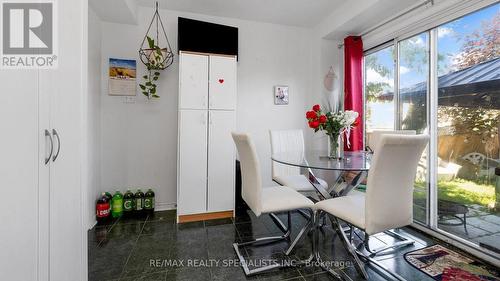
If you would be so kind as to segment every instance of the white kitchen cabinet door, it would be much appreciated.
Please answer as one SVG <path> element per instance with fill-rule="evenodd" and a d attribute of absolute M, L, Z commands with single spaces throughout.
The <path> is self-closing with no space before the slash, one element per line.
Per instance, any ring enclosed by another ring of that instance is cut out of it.
<path fill-rule="evenodd" d="M 226 110 L 234 110 L 236 107 L 237 83 L 237 68 L 236 57 L 218 56 L 210 56 L 210 71 L 209 75 L 210 79 L 209 88 L 209 109 Z"/>
<path fill-rule="evenodd" d="M 38 81 L 39 77 L 37 70 L 0 70 L 1 91 L 0 100 L 0 123 L 2 155 L 3 159 L 0 163 L 0 185 L 3 190 L 4 199 L 0 205 L 0 220 L 2 227 L 0 234 L 0 279 L 13 281 L 38 280 L 39 274 L 36 269 L 43 266 L 39 269 L 45 273 L 39 280 L 46 280 L 47 272 L 46 268 L 48 260 L 46 248 L 48 244 L 46 233 L 42 235 L 39 231 L 39 223 L 47 223 L 39 212 L 40 208 L 39 191 L 42 185 L 48 185 L 48 167 L 41 164 L 48 153 L 45 149 L 40 151 L 39 146 L 45 148 L 46 141 L 43 129 L 39 129 Z M 40 251 L 42 247 L 46 249 L 44 255 Z M 39 182 L 39 172 L 40 177 L 43 182 Z M 50 149 L 50 144 L 46 147 Z"/>
<path fill-rule="evenodd" d="M 207 109 L 208 103 L 208 56 L 204 55 L 191 54 L 181 53 L 180 57 L 179 88 L 179 109 Z"/>
<path fill-rule="evenodd" d="M 82 63 L 84 54 L 83 46 L 88 46 L 83 33 L 86 29 L 87 2 L 59 1 L 53 17 L 58 19 L 57 23 L 58 69 L 20 70 L 0 70 L 0 92 L 5 94 L 0 95 L 0 129 L 4 134 L 0 143 L 4 149 L 2 154 L 5 160 L 0 163 L 0 186 L 4 187 L 6 198 L 0 206 L 0 220 L 4 231 L 0 232 L 0 280 L 34 280 L 41 281 L 86 280 L 87 232 L 82 223 L 82 198 L 80 173 L 82 166 L 80 145 L 82 128 L 81 103 L 84 84 Z M 55 138 L 54 129 L 60 133 L 61 143 Z M 58 149 L 61 154 L 54 158 Z"/>
<path fill-rule="evenodd" d="M 50 215 L 50 252 L 49 281 L 87 280 L 87 230 L 83 224 L 83 211 L 84 199 L 82 191 L 82 165 L 86 165 L 82 157 L 82 138 L 84 121 L 82 111 L 86 85 L 85 76 L 87 72 L 84 66 L 86 61 L 85 52 L 88 44 L 85 38 L 87 15 L 87 3 L 80 1 L 58 1 L 58 6 L 56 10 L 58 22 L 58 69 L 40 70 L 40 93 L 48 95 L 50 104 L 50 132 L 52 136 L 54 150 L 49 162 L 50 168 Z"/>
<path fill-rule="evenodd" d="M 234 210 L 234 184 L 235 162 L 235 149 L 231 134 L 234 130 L 236 125 L 235 118 L 236 115 L 234 111 L 209 111 L 209 143 L 208 166 L 208 211 L 212 212 Z"/>
<path fill-rule="evenodd" d="M 181 110 L 179 116 L 179 153 L 178 198 L 178 215 L 182 215 L 202 213 L 206 212 L 207 170 L 207 111 L 201 110 Z"/>

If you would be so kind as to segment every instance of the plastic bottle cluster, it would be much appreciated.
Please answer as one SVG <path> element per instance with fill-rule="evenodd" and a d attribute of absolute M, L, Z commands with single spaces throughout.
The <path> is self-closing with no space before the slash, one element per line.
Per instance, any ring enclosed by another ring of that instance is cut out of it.
<path fill-rule="evenodd" d="M 96 218 L 98 222 L 103 222 L 111 218 L 118 218 L 122 216 L 132 216 L 134 215 L 139 216 L 154 212 L 155 204 L 155 194 L 152 189 L 148 189 L 146 193 L 143 193 L 139 188 L 135 194 L 129 189 L 123 195 L 118 189 L 113 196 L 108 192 L 103 192 L 98 199 L 96 205 Z"/>

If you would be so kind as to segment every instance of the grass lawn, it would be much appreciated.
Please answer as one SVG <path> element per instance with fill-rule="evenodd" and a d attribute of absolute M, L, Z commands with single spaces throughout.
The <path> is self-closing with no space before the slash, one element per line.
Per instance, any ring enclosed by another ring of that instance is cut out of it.
<path fill-rule="evenodd" d="M 473 204 L 477 204 L 489 209 L 494 207 L 496 198 L 495 197 L 495 186 L 488 184 L 479 184 L 475 182 L 456 178 L 452 181 L 442 181 L 438 182 L 438 198 L 468 205 Z M 414 198 L 425 198 L 426 187 L 424 182 L 417 182 L 415 186 Z"/>

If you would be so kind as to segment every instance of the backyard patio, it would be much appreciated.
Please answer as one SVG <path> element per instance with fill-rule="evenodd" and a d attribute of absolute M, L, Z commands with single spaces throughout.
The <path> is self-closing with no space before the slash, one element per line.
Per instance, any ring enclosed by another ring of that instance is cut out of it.
<path fill-rule="evenodd" d="M 483 247 L 496 251 L 500 248 L 500 211 L 498 208 L 498 199 L 495 192 L 496 188 L 493 181 L 489 182 L 475 182 L 458 178 L 448 181 L 438 181 L 438 214 L 439 212 L 438 224 L 439 228 L 460 237 L 476 243 Z M 425 213 L 426 195 L 425 182 L 416 182 L 414 196 L 415 200 L 414 211 L 415 218 L 420 221 L 425 221 Z"/>

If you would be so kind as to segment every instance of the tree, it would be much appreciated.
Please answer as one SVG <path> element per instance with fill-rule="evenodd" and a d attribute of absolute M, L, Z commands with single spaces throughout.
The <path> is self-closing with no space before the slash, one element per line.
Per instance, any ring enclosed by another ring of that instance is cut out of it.
<path fill-rule="evenodd" d="M 365 102 L 375 102 L 380 101 L 380 96 L 385 93 L 394 91 L 389 83 L 381 81 L 370 81 L 366 80 L 365 89 Z M 364 61 L 366 70 L 365 74 L 370 70 L 375 72 L 384 78 L 393 77 L 393 70 L 381 64 L 378 60 L 378 56 L 374 54 L 366 56 Z M 365 116 L 366 120 L 371 120 L 372 113 L 370 107 L 366 107 Z M 394 48 L 390 47 L 391 54 L 394 56 Z"/>
<path fill-rule="evenodd" d="M 376 101 L 380 95 L 388 91 L 392 91 L 392 90 L 389 84 L 385 82 L 375 81 L 367 81 L 365 86 L 366 98 L 367 101 Z M 378 61 L 378 57 L 375 55 L 369 55 L 365 57 L 365 68 L 368 70 L 372 70 L 379 74 L 380 76 L 385 78 L 388 77 L 393 77 L 393 70 L 383 65 Z M 391 54 L 394 56 L 394 48 L 390 47 Z"/>
<path fill-rule="evenodd" d="M 460 49 L 460 54 L 456 59 L 454 63 L 454 67 L 459 70 L 467 68 L 489 60 L 494 59 L 500 56 L 500 12 L 497 12 L 490 20 L 486 20 L 481 23 L 481 27 L 459 38 L 463 43 Z M 485 141 L 496 138 L 498 133 L 498 120 L 500 116 L 500 111 L 480 107 L 468 108 L 467 107 L 441 107 L 438 114 L 441 119 L 449 118 L 451 124 L 455 134 L 475 134 L 480 136 Z"/>
<path fill-rule="evenodd" d="M 500 12 L 497 12 L 494 17 L 481 23 L 481 27 L 471 33 L 458 37 L 458 42 L 462 42 L 460 49 L 460 54 L 453 63 L 454 69 L 463 69 L 500 56 Z M 440 118 L 450 118 L 454 133 L 469 133 L 481 135 L 483 139 L 487 139 L 496 134 L 497 126 L 492 120 L 498 120 L 500 111 L 483 108 L 444 107 L 440 105 Z M 417 72 L 427 72 L 428 60 L 426 44 L 419 44 L 417 37 L 400 41 L 400 60 L 408 67 Z M 403 128 L 421 130 L 425 128 L 427 115 L 425 100 L 418 99 L 411 101 L 406 115 L 402 121 Z M 380 95 L 392 90 L 388 83 L 367 81 L 365 88 L 367 101 L 380 101 Z M 376 72 L 381 76 L 386 78 L 393 77 L 392 70 L 382 66 L 377 60 L 377 56 L 371 55 L 366 57 L 365 62 L 366 67 Z M 444 55 L 438 54 L 439 69 L 448 68 L 441 63 L 446 63 Z M 391 52 L 394 59 L 395 52 Z"/>
<path fill-rule="evenodd" d="M 486 20 L 481 23 L 481 27 L 471 33 L 466 35 L 461 38 L 464 42 L 462 46 L 460 55 L 456 58 L 455 67 L 460 70 L 498 57 L 500 56 L 500 12 L 497 12 L 491 20 Z"/>
<path fill-rule="evenodd" d="M 438 113 L 438 118 L 440 122 L 452 124 L 451 128 L 454 130 L 451 133 L 455 135 L 460 134 L 465 135 L 469 135 L 473 134 L 478 135 L 484 140 L 491 138 L 493 139 L 497 137 L 498 123 L 498 118 L 500 118 L 500 111 L 496 110 L 487 109 L 480 107 L 471 108 L 454 106 L 448 106 L 444 107 L 440 107 Z"/>

